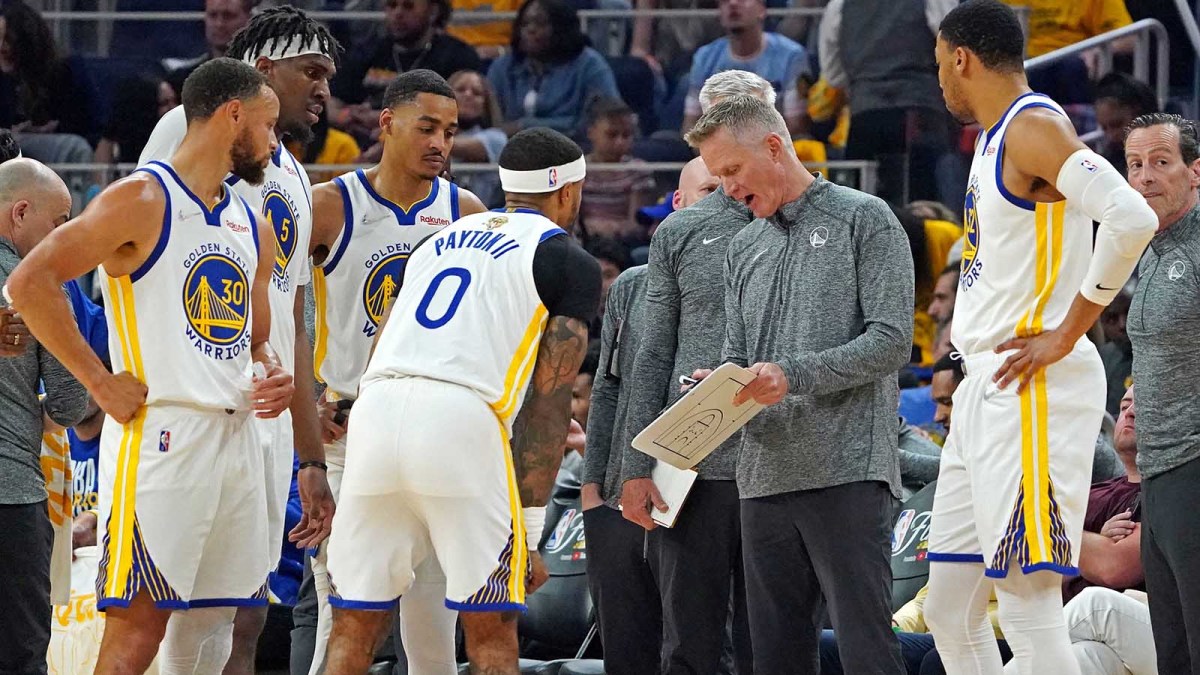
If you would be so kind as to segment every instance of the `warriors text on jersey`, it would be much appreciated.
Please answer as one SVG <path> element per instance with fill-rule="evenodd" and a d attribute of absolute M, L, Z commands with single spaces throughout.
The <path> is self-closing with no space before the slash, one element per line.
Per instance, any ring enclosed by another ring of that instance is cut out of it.
<path fill-rule="evenodd" d="M 245 201 L 226 188 L 220 202 L 211 210 L 184 185 L 172 167 L 165 162 L 153 162 L 139 169 L 154 176 L 165 194 L 165 210 L 160 237 L 149 258 L 130 275 L 116 278 L 101 274 L 114 372 L 128 371 L 148 386 L 147 404 L 172 403 L 210 409 L 244 409 L 249 406 L 244 389 L 249 386 L 246 374 L 251 358 L 251 290 L 258 262 L 258 240 L 255 215 Z"/>
<path fill-rule="evenodd" d="M 457 185 L 440 178 L 432 182 L 429 195 L 405 209 L 376 193 L 362 169 L 335 179 L 343 200 L 344 224 L 325 261 L 313 270 L 313 280 L 316 303 L 315 367 L 317 376 L 338 398 L 357 398 L 360 379 L 366 367 L 372 343 L 390 298 L 394 296 L 411 251 L 421 240 L 459 218 L 459 198 Z"/>
<path fill-rule="evenodd" d="M 1081 285 L 1090 262 L 1092 235 L 1091 220 L 1076 205 L 1066 201 L 1047 203 L 1027 201 L 1012 194 L 1003 183 L 1005 136 L 1009 124 L 1018 113 L 1029 108 L 1047 108 L 1065 115 L 1060 107 L 1046 96 L 1031 93 L 1016 99 L 1002 118 L 992 128 L 981 134 L 976 146 L 965 203 L 964 222 L 966 232 L 951 341 L 961 353 L 972 354 L 990 351 L 1010 337 L 1035 334 L 1060 325 Z"/>

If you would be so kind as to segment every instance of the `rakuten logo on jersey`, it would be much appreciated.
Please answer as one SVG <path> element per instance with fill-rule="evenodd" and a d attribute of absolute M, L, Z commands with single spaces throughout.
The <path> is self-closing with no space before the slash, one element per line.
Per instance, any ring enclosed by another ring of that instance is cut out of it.
<path fill-rule="evenodd" d="M 451 221 L 447 219 L 433 216 L 423 215 L 419 215 L 419 222 L 435 226 L 447 226 L 451 224 Z"/>

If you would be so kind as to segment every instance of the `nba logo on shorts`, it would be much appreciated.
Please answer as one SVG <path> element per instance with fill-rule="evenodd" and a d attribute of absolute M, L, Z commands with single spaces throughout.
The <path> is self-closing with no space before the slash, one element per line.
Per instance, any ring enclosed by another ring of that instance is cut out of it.
<path fill-rule="evenodd" d="M 556 167 L 551 167 L 549 170 L 548 187 L 555 187 L 557 183 L 557 172 Z"/>
<path fill-rule="evenodd" d="M 159 451 L 164 453 L 169 450 L 170 440 L 170 434 L 169 430 L 162 430 L 160 434 L 158 447 Z"/>

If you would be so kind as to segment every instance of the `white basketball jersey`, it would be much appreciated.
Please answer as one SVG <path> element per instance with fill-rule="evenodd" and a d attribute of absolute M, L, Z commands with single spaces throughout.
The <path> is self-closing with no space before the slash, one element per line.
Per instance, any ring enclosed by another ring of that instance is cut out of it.
<path fill-rule="evenodd" d="M 1091 260 L 1092 222 L 1075 204 L 1065 201 L 1050 203 L 1030 202 L 1008 192 L 1002 181 L 1005 133 L 1009 124 L 1019 112 L 1032 107 L 1047 108 L 1065 115 L 1061 107 L 1044 95 L 1029 93 L 1017 99 L 994 127 L 979 135 L 972 164 L 964 211 L 965 239 L 951 337 L 956 349 L 965 354 L 986 353 L 1013 336 L 1025 336 L 1054 328 L 1061 323 L 1080 288 Z"/>
<path fill-rule="evenodd" d="M 270 342 L 284 369 L 291 373 L 294 365 L 295 341 L 294 303 L 297 289 L 311 281 L 308 254 L 312 229 L 311 184 L 301 165 L 281 144 L 265 170 L 265 179 L 262 185 L 254 186 L 231 175 L 226 182 L 261 216 L 267 218 L 275 234 L 275 265 L 269 290 L 269 302 L 272 316 Z M 156 160 L 167 161 L 174 154 L 186 133 L 186 121 L 182 105 L 170 111 L 159 120 L 139 160 L 143 164 Z"/>
<path fill-rule="evenodd" d="M 364 386 L 377 379 L 412 376 L 449 382 L 472 389 L 488 402 L 508 431 L 523 402 L 548 314 L 535 286 L 532 266 L 538 245 L 548 237 L 567 234 L 546 217 L 528 209 L 502 213 L 493 212 L 468 215 L 425 242 L 408 261 L 403 287 L 363 379 Z"/>
<path fill-rule="evenodd" d="M 249 205 L 226 186 L 222 200 L 211 210 L 185 186 L 168 163 L 153 162 L 137 169 L 155 175 L 167 198 L 160 238 L 149 258 L 130 275 L 114 278 L 100 271 L 114 372 L 128 371 L 148 386 L 146 405 L 169 403 L 219 410 L 248 408 L 249 368 L 251 357 L 251 291 L 258 261 L 259 244 L 255 217 Z"/>
<path fill-rule="evenodd" d="M 362 169 L 333 179 L 342 194 L 344 214 L 343 228 L 324 262 L 313 269 L 313 287 L 316 304 L 316 325 L 314 364 L 317 378 L 338 398 L 356 399 L 361 377 L 366 368 L 372 344 L 384 311 L 398 284 L 411 250 L 423 239 L 459 218 L 458 186 L 440 178 L 432 182 L 429 194 L 406 209 L 380 196 L 373 188 Z"/>

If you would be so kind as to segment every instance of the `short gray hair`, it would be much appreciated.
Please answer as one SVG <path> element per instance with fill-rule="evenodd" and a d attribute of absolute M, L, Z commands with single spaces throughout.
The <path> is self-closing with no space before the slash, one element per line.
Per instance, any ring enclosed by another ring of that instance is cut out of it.
<path fill-rule="evenodd" d="M 758 75 L 747 71 L 739 70 L 729 70 L 713 74 L 706 80 L 699 93 L 699 101 L 702 112 L 707 110 L 716 103 L 735 96 L 750 96 L 760 99 L 770 106 L 774 106 L 776 101 L 776 92 L 770 83 Z"/>
<path fill-rule="evenodd" d="M 707 140 L 721 128 L 725 128 L 737 138 L 742 139 L 744 134 L 751 131 L 757 131 L 764 135 L 772 133 L 779 135 L 785 142 L 790 141 L 790 135 L 785 120 L 773 106 L 757 97 L 743 95 L 724 99 L 716 103 L 703 114 L 689 132 L 685 135 L 685 139 L 691 147 L 698 148 L 700 144 Z"/>

